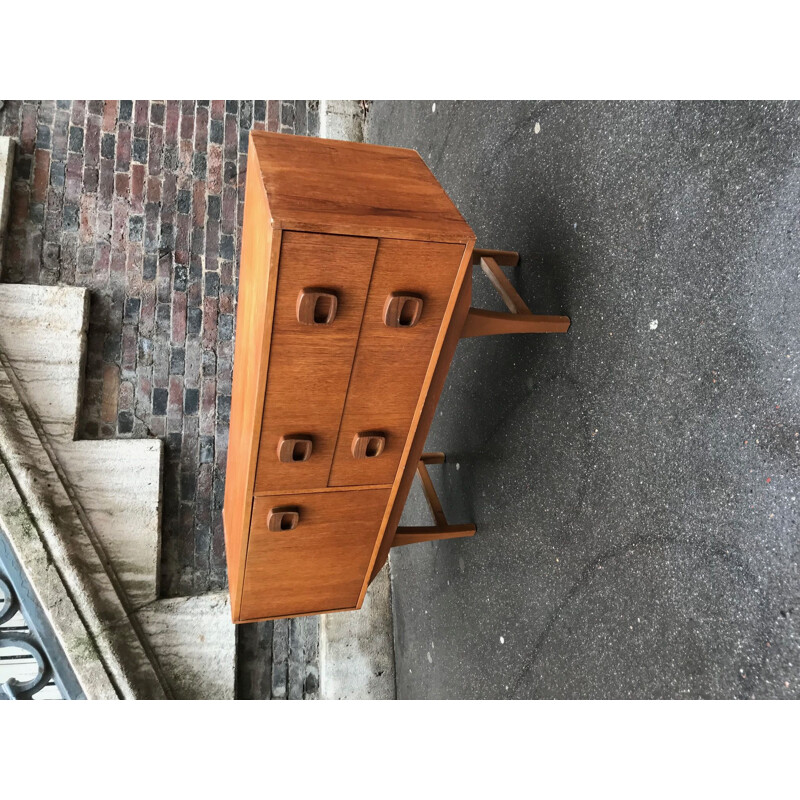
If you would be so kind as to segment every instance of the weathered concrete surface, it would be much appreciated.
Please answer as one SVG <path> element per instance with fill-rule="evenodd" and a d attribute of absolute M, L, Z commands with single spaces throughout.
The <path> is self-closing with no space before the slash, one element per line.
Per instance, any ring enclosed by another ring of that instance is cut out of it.
<path fill-rule="evenodd" d="M 371 584 L 361 610 L 324 615 L 320 629 L 320 699 L 352 700 L 386 700 L 395 699 L 395 673 L 389 568 L 385 567 Z"/>
<path fill-rule="evenodd" d="M 15 142 L 9 137 L 0 137 L 0 281 L 3 274 L 3 257 L 10 206 Z"/>
<path fill-rule="evenodd" d="M 234 699 L 235 665 L 235 627 L 231 621 L 229 597 L 226 591 L 191 597 L 182 597 L 159 600 L 139 610 L 137 616 L 165 672 L 175 699 Z"/>
<path fill-rule="evenodd" d="M 459 103 L 373 103 L 366 140 L 417 148 L 478 235 L 481 246 L 519 249 L 522 260 L 511 279 L 535 312 L 570 314 L 573 328 L 564 336 L 504 336 L 460 343 L 427 446 L 448 453 L 449 463 L 431 473 L 450 519 L 478 523 L 474 539 L 400 548 L 392 557 L 399 697 L 800 698 L 800 583 L 798 517 L 800 474 L 800 103 Z M 474 303 L 500 309 L 496 295 L 478 272 Z M 405 523 L 428 519 L 422 496 L 413 493 Z"/>
<path fill-rule="evenodd" d="M 350 141 L 363 141 L 363 134 L 364 114 L 358 101 L 346 100 L 320 100 L 320 137 L 325 138 Z"/>
<path fill-rule="evenodd" d="M 163 452 L 163 443 L 158 439 L 134 440 L 76 441 L 57 447 L 57 454 L 80 503 L 109 558 L 132 606 L 137 607 L 158 598 L 160 569 L 161 476 Z"/>
<path fill-rule="evenodd" d="M 88 292 L 83 288 L 0 284 L 0 349 L 8 358 L 34 414 L 42 425 L 56 460 L 75 496 L 76 501 L 109 558 L 132 606 L 144 605 L 158 597 L 160 546 L 162 442 L 157 440 L 74 441 L 80 410 L 88 317 Z"/>
<path fill-rule="evenodd" d="M 71 287 L 56 287 L 14 284 L 0 284 L 0 349 L 10 360 L 17 376 L 24 386 L 29 400 L 50 441 L 72 441 L 76 434 L 80 408 L 83 363 L 85 357 L 89 294 L 86 289 Z"/>

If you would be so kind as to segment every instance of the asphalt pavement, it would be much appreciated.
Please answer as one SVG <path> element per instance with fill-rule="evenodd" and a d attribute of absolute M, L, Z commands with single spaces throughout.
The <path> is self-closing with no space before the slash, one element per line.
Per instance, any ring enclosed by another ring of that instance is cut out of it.
<path fill-rule="evenodd" d="M 373 102 L 366 127 L 366 141 L 417 148 L 477 235 L 479 246 L 520 251 L 521 265 L 506 272 L 533 312 L 570 315 L 569 334 L 496 336 L 461 341 L 428 440 L 428 449 L 447 452 L 447 464 L 429 468 L 451 522 L 476 522 L 475 538 L 401 547 L 391 555 L 398 698 L 800 698 L 800 592 L 798 516 L 800 438 L 800 103 L 454 102 Z M 503 304 L 477 269 L 473 305 L 500 310 Z M 419 486 L 414 487 L 402 523 L 425 524 L 429 519 Z"/>

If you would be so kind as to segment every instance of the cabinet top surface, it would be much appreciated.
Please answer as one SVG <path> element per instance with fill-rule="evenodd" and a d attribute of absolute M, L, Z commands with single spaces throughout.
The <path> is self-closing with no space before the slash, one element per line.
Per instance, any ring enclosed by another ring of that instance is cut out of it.
<path fill-rule="evenodd" d="M 260 171 L 273 224 L 281 229 L 406 239 L 458 242 L 474 241 L 475 235 L 417 152 L 410 149 L 380 146 L 251 130 L 251 144 L 248 168 L 252 170 L 254 157 Z"/>

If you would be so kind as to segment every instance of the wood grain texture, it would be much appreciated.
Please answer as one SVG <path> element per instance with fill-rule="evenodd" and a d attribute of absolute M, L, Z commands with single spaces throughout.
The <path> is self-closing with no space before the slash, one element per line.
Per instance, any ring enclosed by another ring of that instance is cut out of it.
<path fill-rule="evenodd" d="M 376 239 L 287 232 L 283 236 L 261 439 L 255 483 L 255 494 L 282 493 L 299 489 L 312 489 L 326 487 L 343 409 L 377 245 Z M 335 317 L 330 324 L 308 325 L 297 321 L 297 298 L 309 286 L 320 286 L 337 295 L 338 303 Z M 307 461 L 282 463 L 276 454 L 279 441 L 284 436 L 303 436 L 312 438 L 312 451 Z M 369 480 L 373 484 L 391 481 Z"/>
<path fill-rule="evenodd" d="M 232 617 L 238 616 L 249 526 L 266 376 L 281 237 L 280 232 L 274 233 L 270 223 L 271 215 L 258 171 L 253 171 L 247 176 L 241 251 L 230 425 L 223 517 Z M 251 141 L 249 156 L 250 164 L 256 161 Z"/>
<path fill-rule="evenodd" d="M 330 476 L 329 486 L 344 486 L 372 483 L 392 483 L 395 479 L 445 315 L 464 253 L 462 245 L 382 239 L 379 244 Z M 396 292 L 415 294 L 423 299 L 422 315 L 414 327 L 388 327 L 384 321 L 384 310 L 387 298 Z M 350 450 L 355 436 L 364 431 L 376 431 L 387 437 L 384 449 L 378 458 L 356 460 Z"/>
<path fill-rule="evenodd" d="M 389 489 L 367 491 L 288 495 L 255 498 L 240 621 L 315 613 L 356 607 L 389 496 Z M 272 532 L 267 529 L 269 511 L 275 507 L 296 507 L 301 519 L 294 531 Z"/>
<path fill-rule="evenodd" d="M 458 242 L 465 243 L 475 238 L 473 232 L 416 151 L 408 149 L 254 131 L 249 135 L 256 151 L 275 226 L 284 229 L 392 238 Z"/>
<path fill-rule="evenodd" d="M 570 326 L 570 318 L 565 316 L 526 314 L 490 311 L 481 309 L 470 309 L 461 333 L 461 338 L 489 335 L 523 333 L 566 333 Z"/>
<path fill-rule="evenodd" d="M 392 541 L 392 547 L 402 546 L 410 544 L 474 536 L 477 527 L 473 524 L 457 525 L 417 526 L 406 526 L 398 527 Z"/>
<path fill-rule="evenodd" d="M 513 267 L 518 265 L 519 261 L 519 253 L 515 251 L 509 251 L 474 248 L 472 255 L 472 265 L 478 265 L 482 258 L 489 257 L 493 258 L 499 266 L 508 266 Z"/>

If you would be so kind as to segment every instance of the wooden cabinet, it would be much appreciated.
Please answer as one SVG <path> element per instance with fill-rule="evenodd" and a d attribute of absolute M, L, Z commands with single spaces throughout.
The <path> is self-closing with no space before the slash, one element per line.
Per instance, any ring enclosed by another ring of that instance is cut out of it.
<path fill-rule="evenodd" d="M 242 622 L 360 608 L 370 579 L 380 570 L 392 545 L 474 533 L 474 526 L 448 526 L 437 500 L 430 499 L 437 527 L 398 531 L 397 524 L 415 472 L 419 468 L 428 497 L 433 490 L 423 464 L 423 445 L 453 352 L 469 315 L 474 234 L 415 151 L 253 131 L 250 135 L 239 286 L 224 521 L 233 621 Z M 483 316 L 469 325 L 470 335 L 490 334 L 500 322 Z M 515 324 L 503 319 L 503 332 L 512 332 Z"/>

